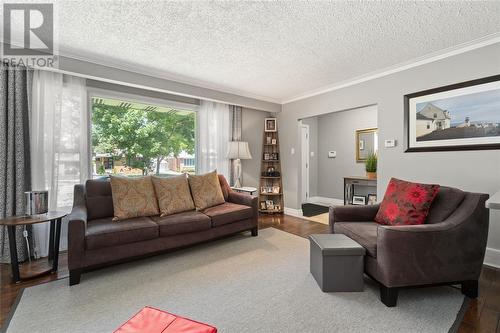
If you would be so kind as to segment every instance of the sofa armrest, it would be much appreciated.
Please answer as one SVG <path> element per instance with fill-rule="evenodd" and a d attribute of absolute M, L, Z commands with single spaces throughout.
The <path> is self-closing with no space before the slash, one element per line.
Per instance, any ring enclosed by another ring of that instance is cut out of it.
<path fill-rule="evenodd" d="M 373 221 L 377 213 L 379 208 L 379 204 L 374 205 L 356 206 L 355 205 L 339 206 L 333 207 L 332 205 L 329 209 L 329 220 L 330 230 L 333 234 L 334 222 L 364 222 Z"/>
<path fill-rule="evenodd" d="M 87 225 L 87 209 L 85 203 L 85 190 L 83 185 L 75 185 L 74 192 L 74 204 L 71 212 L 69 216 L 68 231 L 68 266 L 70 270 L 77 269 L 82 267 L 85 248 L 85 236 Z"/>
<path fill-rule="evenodd" d="M 488 232 L 489 216 L 488 212 L 484 205 L 487 196 L 478 194 L 468 194 L 458 209 L 445 221 L 439 223 L 407 226 L 379 226 L 377 240 L 377 259 L 381 282 L 390 287 L 470 280 L 477 280 L 480 274 L 485 252 Z"/>
<path fill-rule="evenodd" d="M 258 224 L 258 198 L 259 197 L 246 194 L 230 191 L 228 197 L 228 201 L 233 203 L 242 205 L 249 206 L 252 208 L 253 213 L 253 217 L 255 225 L 256 227 Z"/>
<path fill-rule="evenodd" d="M 244 205 L 252 207 L 254 206 L 258 209 L 258 197 L 246 194 L 245 194 L 232 191 L 228 193 L 228 201 L 237 204 Z"/>

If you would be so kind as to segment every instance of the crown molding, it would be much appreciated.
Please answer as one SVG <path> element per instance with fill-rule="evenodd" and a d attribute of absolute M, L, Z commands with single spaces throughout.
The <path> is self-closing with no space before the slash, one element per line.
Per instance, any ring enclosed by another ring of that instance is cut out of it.
<path fill-rule="evenodd" d="M 382 77 L 403 71 L 426 64 L 464 53 L 490 45 L 500 43 L 500 32 L 491 34 L 472 41 L 460 44 L 413 59 L 409 61 L 405 62 L 363 75 L 349 79 L 344 81 L 329 85 L 281 100 L 281 104 L 286 104 L 308 98 L 318 95 L 337 90 Z"/>

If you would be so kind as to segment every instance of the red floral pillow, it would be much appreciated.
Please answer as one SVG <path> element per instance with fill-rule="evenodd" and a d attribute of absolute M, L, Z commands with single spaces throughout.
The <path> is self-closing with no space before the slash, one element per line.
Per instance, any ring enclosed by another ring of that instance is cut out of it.
<path fill-rule="evenodd" d="M 430 207 L 439 190 L 440 185 L 422 184 L 409 182 L 393 178 L 391 178 L 382 202 L 375 218 L 376 223 L 387 225 L 415 225 L 424 224 L 426 218 L 429 212 Z"/>

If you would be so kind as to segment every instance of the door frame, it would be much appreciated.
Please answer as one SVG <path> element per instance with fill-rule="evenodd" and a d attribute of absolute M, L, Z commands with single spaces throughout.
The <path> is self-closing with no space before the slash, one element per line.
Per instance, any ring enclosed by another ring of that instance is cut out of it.
<path fill-rule="evenodd" d="M 310 194 L 310 133 L 310 129 L 309 125 L 301 123 L 299 125 L 300 140 L 301 146 L 301 160 L 300 164 L 301 174 L 301 203 L 305 203 L 309 202 Z M 306 133 L 305 140 L 303 134 L 303 129 Z"/>

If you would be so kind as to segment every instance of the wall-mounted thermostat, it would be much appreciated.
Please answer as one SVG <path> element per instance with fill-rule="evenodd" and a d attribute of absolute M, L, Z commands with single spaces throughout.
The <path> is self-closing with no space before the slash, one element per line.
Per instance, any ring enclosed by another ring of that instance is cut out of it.
<path fill-rule="evenodd" d="M 388 139 L 390 140 L 385 140 L 384 142 L 384 146 L 387 148 L 392 148 L 396 146 L 397 141 L 394 139 Z"/>
<path fill-rule="evenodd" d="M 336 151 L 329 151 L 328 154 L 328 158 L 335 158 L 336 156 Z"/>

